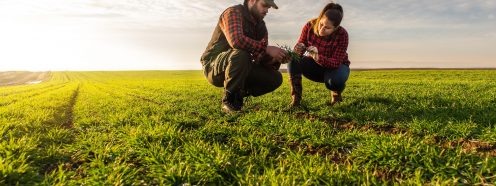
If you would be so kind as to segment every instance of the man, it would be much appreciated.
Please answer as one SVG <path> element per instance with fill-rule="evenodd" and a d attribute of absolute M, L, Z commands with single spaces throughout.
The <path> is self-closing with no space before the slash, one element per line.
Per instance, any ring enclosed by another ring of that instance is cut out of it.
<path fill-rule="evenodd" d="M 287 52 L 280 48 L 272 46 L 268 46 L 268 33 L 263 19 L 267 14 L 270 8 L 279 9 L 273 0 L 245 0 L 243 5 L 237 5 L 226 9 L 221 15 L 210 42 L 201 58 L 202 63 L 205 76 L 210 83 L 217 87 L 224 87 L 221 110 L 228 113 L 237 112 L 241 110 L 243 105 L 243 97 L 252 96 L 256 97 L 273 91 L 279 87 L 282 83 L 282 75 L 278 70 L 282 61 L 286 58 Z"/>

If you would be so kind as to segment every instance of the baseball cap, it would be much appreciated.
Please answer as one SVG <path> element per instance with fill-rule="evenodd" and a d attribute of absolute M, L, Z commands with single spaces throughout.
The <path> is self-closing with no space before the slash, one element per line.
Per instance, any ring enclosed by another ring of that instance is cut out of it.
<path fill-rule="evenodd" d="M 264 0 L 265 2 L 266 3 L 276 9 L 278 9 L 278 7 L 274 2 L 274 0 Z"/>

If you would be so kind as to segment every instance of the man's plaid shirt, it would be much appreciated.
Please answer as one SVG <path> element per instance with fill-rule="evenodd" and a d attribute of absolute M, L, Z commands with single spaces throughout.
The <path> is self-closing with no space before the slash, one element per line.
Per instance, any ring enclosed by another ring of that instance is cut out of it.
<path fill-rule="evenodd" d="M 347 31 L 342 27 L 340 27 L 334 32 L 329 36 L 321 37 L 315 34 L 312 28 L 316 21 L 311 19 L 303 28 L 298 43 L 303 43 L 306 47 L 315 46 L 318 50 L 319 60 L 315 62 L 323 67 L 331 69 L 337 69 L 341 64 L 350 65 L 347 52 L 348 44 L 349 40 Z"/>
<path fill-rule="evenodd" d="M 265 56 L 268 43 L 268 35 L 264 20 L 258 20 L 252 16 L 247 7 L 243 5 L 236 5 L 225 10 L 220 17 L 218 23 L 208 47 L 202 57 L 202 62 L 207 62 L 215 58 L 217 55 L 230 49 L 239 49 L 244 50 L 251 54 L 252 59 L 255 63 L 259 63 L 261 59 Z"/>
<path fill-rule="evenodd" d="M 226 10 L 222 16 L 222 21 L 220 24 L 221 29 L 225 35 L 227 40 L 232 48 L 247 50 L 255 59 L 260 59 L 265 52 L 268 44 L 267 39 L 268 41 L 268 35 L 266 31 L 262 40 L 258 41 L 247 36 L 245 34 L 243 30 L 243 24 L 249 24 L 247 23 L 243 23 L 243 16 L 242 9 L 233 7 Z M 258 24 L 253 16 L 247 18 L 251 22 L 249 23 L 254 25 Z"/>

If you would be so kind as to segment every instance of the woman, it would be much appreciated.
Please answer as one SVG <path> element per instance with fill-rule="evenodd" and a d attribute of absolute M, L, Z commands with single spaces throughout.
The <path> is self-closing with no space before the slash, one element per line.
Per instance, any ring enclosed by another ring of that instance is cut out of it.
<path fill-rule="evenodd" d="M 299 106 L 302 98 L 302 74 L 307 78 L 313 81 L 324 83 L 327 89 L 331 90 L 331 106 L 342 101 L 342 93 L 344 89 L 350 73 L 350 63 L 347 52 L 348 42 L 348 34 L 346 30 L 340 26 L 343 16 L 343 8 L 338 4 L 329 2 L 321 12 L 318 18 L 310 20 L 303 28 L 298 42 L 294 48 L 295 52 L 302 56 L 300 60 L 296 61 L 291 61 L 288 65 L 288 69 L 290 76 L 292 102 L 291 106 Z"/>

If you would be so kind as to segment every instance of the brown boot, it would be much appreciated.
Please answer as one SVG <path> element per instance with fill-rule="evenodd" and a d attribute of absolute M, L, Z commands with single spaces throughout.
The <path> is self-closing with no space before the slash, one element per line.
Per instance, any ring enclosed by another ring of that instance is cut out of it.
<path fill-rule="evenodd" d="M 331 91 L 331 101 L 330 105 L 332 106 L 336 104 L 337 103 L 341 102 L 343 99 L 341 94 L 342 92 L 335 91 Z"/>
<path fill-rule="evenodd" d="M 292 99 L 291 106 L 294 107 L 300 106 L 301 101 L 302 97 L 302 78 L 301 74 L 297 75 L 290 75 L 289 81 L 290 83 L 291 91 L 291 95 Z"/>

